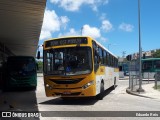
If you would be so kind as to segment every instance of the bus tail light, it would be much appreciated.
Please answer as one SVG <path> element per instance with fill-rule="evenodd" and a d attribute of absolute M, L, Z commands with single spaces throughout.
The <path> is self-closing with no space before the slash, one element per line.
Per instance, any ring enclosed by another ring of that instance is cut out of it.
<path fill-rule="evenodd" d="M 82 87 L 84 89 L 85 89 L 94 84 L 94 81 L 91 81 L 89 82 Z"/>

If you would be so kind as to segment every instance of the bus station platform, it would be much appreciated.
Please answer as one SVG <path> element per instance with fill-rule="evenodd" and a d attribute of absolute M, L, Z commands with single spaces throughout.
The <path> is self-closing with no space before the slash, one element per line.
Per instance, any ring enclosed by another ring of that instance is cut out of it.
<path fill-rule="evenodd" d="M 127 93 L 129 94 L 138 96 L 147 98 L 156 99 L 160 100 L 160 90 L 155 90 L 154 88 L 154 84 L 156 83 L 150 83 L 148 84 L 143 84 L 142 86 L 142 90 L 143 88 L 144 92 L 137 92 L 137 90 L 139 87 L 139 85 L 137 85 L 132 89 L 134 90 L 132 90 L 128 88 L 126 90 Z"/>

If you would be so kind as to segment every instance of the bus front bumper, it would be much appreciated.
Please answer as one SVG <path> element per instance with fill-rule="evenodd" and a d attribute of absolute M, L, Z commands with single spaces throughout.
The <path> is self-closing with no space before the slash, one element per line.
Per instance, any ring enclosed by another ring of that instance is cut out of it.
<path fill-rule="evenodd" d="M 64 89 L 66 88 L 62 89 L 64 88 L 59 88 L 53 89 L 53 88 L 49 86 L 47 87 L 45 87 L 46 95 L 48 97 L 55 96 L 70 97 L 86 97 L 95 96 L 95 92 L 96 94 L 95 90 L 95 86 L 93 85 L 90 86 L 86 88 L 85 89 L 81 87 L 77 88 L 70 88 Z"/>
<path fill-rule="evenodd" d="M 16 79 L 12 77 L 10 77 L 10 79 L 8 83 L 9 83 L 8 86 L 8 87 L 12 88 L 23 87 L 36 87 L 37 85 L 37 83 L 36 76 L 32 76 L 34 77 L 29 77 L 26 79 L 27 78 L 22 78 L 19 80 L 20 79 Z"/>

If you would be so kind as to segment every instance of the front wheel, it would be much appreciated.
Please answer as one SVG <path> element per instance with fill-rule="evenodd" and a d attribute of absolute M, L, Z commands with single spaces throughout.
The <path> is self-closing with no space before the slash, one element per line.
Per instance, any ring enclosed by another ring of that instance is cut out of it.
<path fill-rule="evenodd" d="M 100 87 L 100 92 L 96 97 L 96 99 L 101 100 L 103 100 L 104 94 L 104 83 L 102 81 Z"/>

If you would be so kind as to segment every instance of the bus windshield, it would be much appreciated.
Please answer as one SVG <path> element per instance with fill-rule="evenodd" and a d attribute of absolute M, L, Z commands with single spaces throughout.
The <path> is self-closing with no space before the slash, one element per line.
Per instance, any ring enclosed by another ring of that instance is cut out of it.
<path fill-rule="evenodd" d="M 28 76 L 32 75 L 36 73 L 36 69 L 35 65 L 36 66 L 34 58 L 20 57 L 18 58 L 16 57 L 12 57 L 8 59 L 8 70 L 10 74 L 10 75 L 15 76 Z"/>
<path fill-rule="evenodd" d="M 44 72 L 45 74 L 60 75 L 74 75 L 87 74 L 91 72 L 92 67 L 91 52 L 91 48 L 89 47 L 69 47 L 65 48 L 59 48 L 47 50 L 44 51 Z"/>

